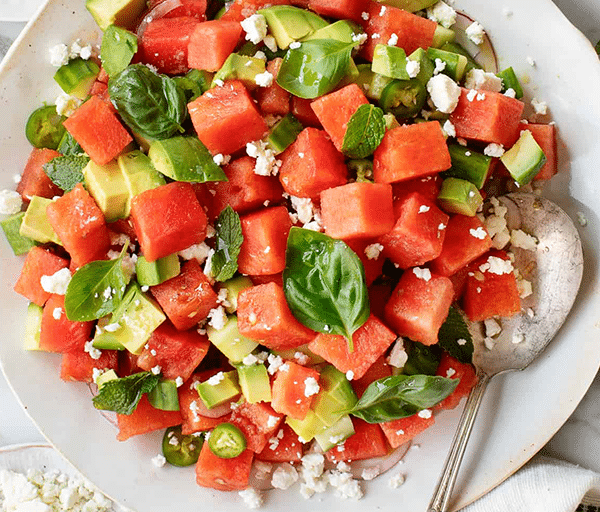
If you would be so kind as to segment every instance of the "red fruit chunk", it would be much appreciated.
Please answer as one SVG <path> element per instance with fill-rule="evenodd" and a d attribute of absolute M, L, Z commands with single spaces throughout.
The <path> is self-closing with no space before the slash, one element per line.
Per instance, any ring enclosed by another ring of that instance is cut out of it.
<path fill-rule="evenodd" d="M 234 0 L 227 10 L 220 19 L 240 22 L 250 16 L 260 9 L 274 5 L 286 5 L 290 3 L 288 0 Z"/>
<path fill-rule="evenodd" d="M 260 452 L 256 454 L 256 459 L 268 462 L 299 462 L 303 454 L 303 445 L 300 441 L 298 436 L 287 424 L 283 424 L 277 432 L 271 439 L 277 439 L 277 442 L 271 442 Z"/>
<path fill-rule="evenodd" d="M 217 71 L 221 68 L 228 56 L 232 53 L 241 37 L 243 32 L 242 28 L 238 22 L 219 20 L 212 20 L 203 22 L 194 26 L 189 43 L 187 58 L 187 64 L 192 68 L 213 72 Z"/>
<path fill-rule="evenodd" d="M 356 239 L 351 239 L 344 242 L 357 254 L 363 264 L 365 271 L 366 285 L 370 286 L 374 280 L 382 274 L 383 265 L 385 258 L 383 255 L 373 257 L 376 252 L 371 253 L 371 249 L 367 250 L 367 248 L 375 242 L 374 240 Z M 370 258 L 365 252 L 369 252 Z"/>
<path fill-rule="evenodd" d="M 199 458 L 195 466 L 196 480 L 197 484 L 201 486 L 225 491 L 238 490 L 242 490 L 248 487 L 249 480 L 254 454 L 251 450 L 246 450 L 236 457 L 228 459 L 221 458 L 213 454 L 206 442 L 202 446 Z"/>
<path fill-rule="evenodd" d="M 93 322 L 78 322 L 69 320 L 66 314 L 64 304 L 65 299 L 63 295 L 59 295 L 53 294 L 46 303 L 43 309 L 40 336 L 40 349 L 44 351 L 61 353 L 72 352 L 79 352 L 84 353 L 84 348 L 85 344 L 90 338 Z"/>
<path fill-rule="evenodd" d="M 292 114 L 306 127 L 322 128 L 319 120 L 315 114 L 311 106 L 313 100 L 301 98 L 296 96 L 292 96 L 290 104 Z"/>
<path fill-rule="evenodd" d="M 328 460 L 337 464 L 342 461 L 351 461 L 368 459 L 387 455 L 388 449 L 385 437 L 379 424 L 370 424 L 358 418 L 352 418 L 352 422 L 354 426 L 355 433 L 344 441 L 341 445 L 335 447 L 326 452 L 326 456 Z"/>
<path fill-rule="evenodd" d="M 273 398 L 271 404 L 274 410 L 297 420 L 303 420 L 306 416 L 311 405 L 313 398 L 316 394 L 311 388 L 313 383 L 317 382 L 316 393 L 318 390 L 319 372 L 313 369 L 305 367 L 291 361 L 286 361 L 287 370 L 280 369 L 275 376 L 272 386 L 272 392 Z"/>
<path fill-rule="evenodd" d="M 350 19 L 356 22 L 361 22 L 361 14 L 364 10 L 365 4 L 364 0 L 308 0 L 308 8 L 313 11 L 323 16 L 341 19 Z"/>
<path fill-rule="evenodd" d="M 396 448 L 409 441 L 435 423 L 435 419 L 433 415 L 429 418 L 420 416 L 417 414 L 388 422 L 381 423 L 380 425 L 391 447 Z"/>
<path fill-rule="evenodd" d="M 282 88 L 277 84 L 276 80 L 282 60 L 281 58 L 276 58 L 268 62 L 267 67 L 267 71 L 271 73 L 274 77 L 272 85 L 265 87 L 260 87 L 256 90 L 255 95 L 259 105 L 261 112 L 265 115 L 269 114 L 285 116 L 290 112 L 290 93 Z"/>
<path fill-rule="evenodd" d="M 56 151 L 46 148 L 40 149 L 34 147 L 27 161 L 19 183 L 17 186 L 16 191 L 21 194 L 22 200 L 28 203 L 33 196 L 52 198 L 56 196 L 62 195 L 62 190 L 54 184 L 46 174 L 42 166 L 61 154 Z"/>
<path fill-rule="evenodd" d="M 242 432 L 246 438 L 247 444 L 247 449 L 255 453 L 263 451 L 269 440 L 277 431 L 283 417 L 275 411 L 269 404 L 262 402 L 251 404 L 244 402 L 233 409 L 230 422 L 238 427 Z"/>
<path fill-rule="evenodd" d="M 367 370 L 365 374 L 361 378 L 352 380 L 351 383 L 352 387 L 358 398 L 360 398 L 369 385 L 376 380 L 391 376 L 391 366 L 386 362 L 386 358 L 382 356 L 375 361 Z"/>
<path fill-rule="evenodd" d="M 436 174 L 399 182 L 392 185 L 393 191 L 393 198 L 395 202 L 399 202 L 405 197 L 415 192 L 417 192 L 426 198 L 434 202 L 436 201 L 440 191 L 443 179 L 438 175 Z"/>
<path fill-rule="evenodd" d="M 200 20 L 205 19 L 205 14 L 207 6 L 207 0 L 178 0 L 178 5 L 173 8 L 162 16 L 165 18 L 186 16 L 198 18 Z M 166 0 L 148 0 L 148 8 L 151 10 L 158 5 L 164 2 Z"/>
<path fill-rule="evenodd" d="M 93 359 L 88 353 L 81 351 L 63 353 L 61 361 L 61 371 L 60 376 L 63 381 L 93 382 L 94 370 L 112 370 L 117 371 L 118 367 L 118 354 L 116 350 L 102 350 L 101 356 L 97 359 Z"/>
<path fill-rule="evenodd" d="M 547 124 L 527 123 L 521 122 L 518 129 L 519 133 L 523 130 L 530 130 L 534 139 L 538 144 L 546 156 L 546 162 L 535 176 L 533 180 L 548 180 L 558 172 L 557 165 L 556 129 L 554 124 Z"/>
<path fill-rule="evenodd" d="M 183 419 L 182 428 L 182 435 L 188 435 L 197 432 L 209 430 L 221 423 L 229 421 L 230 413 L 217 418 L 210 418 L 202 415 L 203 404 L 196 389 L 196 384 L 207 380 L 221 370 L 209 370 L 193 374 L 191 378 L 178 388 L 178 395 L 180 407 L 180 411 Z"/>
<path fill-rule="evenodd" d="M 182 418 L 179 411 L 165 411 L 153 408 L 146 395 L 143 395 L 135 411 L 130 415 L 117 414 L 117 421 L 119 432 L 116 439 L 123 442 L 133 436 L 168 428 L 182 423 Z"/>
<path fill-rule="evenodd" d="M 435 375 L 453 379 L 459 379 L 459 383 L 453 392 L 438 404 L 434 407 L 441 409 L 454 409 L 460 402 L 462 398 L 468 395 L 477 382 L 477 379 L 474 367 L 470 364 L 462 363 L 448 354 L 444 352 Z"/>

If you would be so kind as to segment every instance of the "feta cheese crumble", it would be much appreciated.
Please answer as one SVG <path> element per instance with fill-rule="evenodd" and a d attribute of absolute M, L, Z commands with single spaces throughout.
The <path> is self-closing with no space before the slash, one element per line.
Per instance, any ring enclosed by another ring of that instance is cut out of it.
<path fill-rule="evenodd" d="M 256 159 L 255 167 L 254 170 L 255 174 L 263 176 L 277 175 L 282 162 L 276 158 L 274 151 L 268 147 L 264 141 L 259 140 L 252 142 L 246 144 L 246 153 L 251 157 Z"/>
<path fill-rule="evenodd" d="M 534 97 L 531 101 L 531 104 L 534 109 L 535 114 L 544 115 L 546 115 L 548 110 L 548 106 L 546 102 L 538 100 L 538 99 Z"/>
<path fill-rule="evenodd" d="M 417 77 L 420 71 L 420 62 L 411 60 L 407 58 L 406 67 L 406 71 L 410 78 L 414 78 Z"/>
<path fill-rule="evenodd" d="M 414 275 L 419 279 L 423 280 L 427 282 L 431 279 L 432 276 L 430 270 L 427 268 L 414 267 L 413 270 Z"/>
<path fill-rule="evenodd" d="M 40 283 L 44 291 L 48 293 L 60 295 L 65 295 L 68 286 L 71 280 L 71 272 L 66 266 L 51 275 L 42 275 L 40 279 Z"/>
<path fill-rule="evenodd" d="M 211 249 L 206 243 L 202 242 L 201 243 L 193 245 L 183 250 L 178 252 L 178 255 L 185 260 L 189 260 L 196 259 L 200 265 L 206 260 Z"/>
<path fill-rule="evenodd" d="M 211 386 L 215 386 L 217 385 L 224 380 L 225 377 L 223 372 L 221 371 L 209 378 L 206 382 L 207 384 Z"/>
<path fill-rule="evenodd" d="M 512 246 L 521 248 L 525 250 L 536 250 L 538 241 L 536 238 L 530 235 L 519 229 L 510 231 L 510 242 Z"/>
<path fill-rule="evenodd" d="M 54 46 L 49 49 L 50 57 L 50 62 L 52 66 L 56 67 L 60 67 L 69 63 L 69 50 L 67 45 L 61 43 Z"/>
<path fill-rule="evenodd" d="M 227 322 L 227 315 L 225 310 L 222 305 L 210 310 L 208 315 L 209 321 L 208 319 L 208 324 L 216 330 L 222 330 L 225 326 Z"/>
<path fill-rule="evenodd" d="M 7 215 L 11 215 L 17 213 L 21 210 L 22 204 L 22 200 L 21 196 L 18 192 L 10 190 L 0 190 L 0 214 Z"/>
<path fill-rule="evenodd" d="M 271 481 L 271 484 L 274 488 L 286 490 L 299 480 L 299 475 L 297 471 L 290 463 L 285 463 L 278 467 L 277 467 L 273 473 Z"/>
<path fill-rule="evenodd" d="M 365 254 L 369 260 L 374 260 L 378 259 L 381 253 L 384 248 L 382 244 L 378 243 L 374 243 L 365 247 L 364 252 Z"/>
<path fill-rule="evenodd" d="M 493 143 L 489 143 L 484 149 L 484 154 L 488 156 L 495 157 L 501 157 L 504 153 L 505 152 L 504 148 L 502 144 Z"/>
<path fill-rule="evenodd" d="M 513 272 L 513 266 L 511 260 L 505 260 L 501 258 L 494 256 L 490 256 L 486 262 L 479 266 L 479 270 L 483 273 L 487 272 L 498 275 L 509 274 Z"/>
<path fill-rule="evenodd" d="M 450 120 L 446 120 L 443 125 L 442 129 L 447 136 L 450 137 L 456 137 L 456 130 L 454 125 Z"/>
<path fill-rule="evenodd" d="M 92 340 L 85 342 L 84 348 L 84 352 L 88 353 L 91 358 L 95 360 L 97 360 L 101 357 L 102 353 L 101 350 L 98 349 L 93 346 L 93 340 Z"/>
<path fill-rule="evenodd" d="M 262 493 L 251 487 L 238 492 L 239 496 L 243 499 L 244 503 L 248 508 L 252 509 L 256 509 L 261 507 L 263 503 L 263 498 Z"/>
<path fill-rule="evenodd" d="M 80 106 L 82 102 L 80 99 L 63 92 L 56 98 L 55 103 L 57 113 L 64 116 L 68 117 L 72 115 L 75 110 Z"/>
<path fill-rule="evenodd" d="M 482 44 L 484 39 L 485 33 L 483 26 L 479 22 L 475 21 L 470 25 L 469 25 L 465 31 L 465 33 L 470 40 L 474 43 L 478 45 Z"/>
<path fill-rule="evenodd" d="M 307 377 L 304 382 L 304 396 L 306 397 L 310 397 L 317 394 L 318 393 L 320 389 L 319 385 L 314 377 Z"/>
<path fill-rule="evenodd" d="M 260 87 L 268 87 L 272 85 L 274 78 L 273 74 L 268 71 L 265 71 L 265 72 L 257 74 L 255 77 L 255 83 Z"/>
<path fill-rule="evenodd" d="M 458 103 L 461 92 L 460 88 L 456 82 L 446 75 L 442 74 L 439 74 L 432 77 L 427 84 L 427 89 L 430 95 L 432 101 L 437 110 L 444 113 L 450 113 L 454 111 Z"/>
<path fill-rule="evenodd" d="M 266 18 L 262 15 L 258 14 L 254 14 L 239 22 L 245 32 L 245 39 L 250 41 L 254 44 L 259 44 L 267 35 L 267 25 Z"/>
<path fill-rule="evenodd" d="M 431 409 L 424 409 L 418 412 L 418 416 L 424 419 L 428 419 L 432 417 L 432 413 Z"/>
<path fill-rule="evenodd" d="M 480 227 L 477 227 L 479 228 L 469 230 L 470 235 L 477 239 L 482 240 L 486 239 L 487 233 L 484 228 Z"/>
<path fill-rule="evenodd" d="M 465 83 L 465 87 L 469 89 L 486 90 L 496 92 L 500 92 L 502 89 L 502 80 L 493 73 L 486 72 L 483 70 L 474 68 L 467 73 Z"/>
<path fill-rule="evenodd" d="M 456 10 L 446 3 L 442 1 L 439 1 L 432 6 L 427 8 L 427 16 L 429 19 L 434 21 L 446 28 L 450 28 L 456 22 L 457 14 Z"/>
<path fill-rule="evenodd" d="M 151 459 L 153 465 L 158 468 L 164 467 L 166 463 L 166 459 L 163 454 L 159 454 L 157 455 Z"/>

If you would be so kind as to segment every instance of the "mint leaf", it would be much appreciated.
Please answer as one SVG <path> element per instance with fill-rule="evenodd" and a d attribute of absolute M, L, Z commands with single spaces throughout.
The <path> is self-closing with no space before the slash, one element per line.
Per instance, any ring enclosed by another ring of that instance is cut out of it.
<path fill-rule="evenodd" d="M 100 58 L 104 69 L 110 77 L 121 72 L 129 65 L 133 57 L 138 50 L 138 44 L 136 35 L 124 29 L 111 24 L 103 33 Z"/>
<path fill-rule="evenodd" d="M 450 379 L 438 376 L 418 375 L 409 376 L 405 375 L 398 375 L 380 379 L 372 382 L 349 413 L 369 423 L 377 423 L 389 421 L 414 415 L 421 410 L 432 407 L 452 393 L 458 384 L 458 379 Z"/>
<path fill-rule="evenodd" d="M 471 363 L 474 349 L 472 337 L 469 331 L 467 324 L 459 310 L 451 306 L 448 316 L 438 332 L 438 344 L 452 356 L 463 363 Z"/>
<path fill-rule="evenodd" d="M 228 205 L 220 214 L 215 224 L 216 234 L 216 241 L 215 252 L 212 258 L 212 274 L 215 280 L 223 282 L 233 277 L 238 267 L 237 260 L 243 240 L 243 237 L 239 215 Z"/>
<path fill-rule="evenodd" d="M 62 138 L 58 147 L 57 150 L 62 155 L 77 155 L 81 156 L 85 153 L 79 144 L 69 132 L 65 130 L 65 133 Z"/>
<path fill-rule="evenodd" d="M 122 301 L 127 281 L 122 268 L 122 261 L 129 244 L 125 244 L 120 256 L 116 260 L 104 261 L 96 261 L 89 263 L 78 270 L 73 276 L 67 288 L 65 299 L 65 311 L 68 319 L 72 321 L 88 321 L 95 320 L 113 312 Z"/>
<path fill-rule="evenodd" d="M 126 377 L 108 381 L 103 384 L 97 396 L 93 397 L 93 404 L 97 409 L 114 411 L 119 414 L 129 415 L 134 412 L 143 394 L 151 392 L 158 384 L 160 380 L 160 375 L 155 375 L 149 372 L 141 372 Z"/>
<path fill-rule="evenodd" d="M 356 159 L 363 159 L 372 154 L 381 142 L 385 134 L 386 126 L 383 110 L 371 104 L 362 104 L 352 116 L 348 123 L 342 146 L 342 151 L 346 156 Z"/>
<path fill-rule="evenodd" d="M 84 176 L 82 171 L 88 163 L 90 159 L 86 156 L 76 155 L 67 155 L 57 157 L 42 166 L 44 171 L 53 183 L 66 192 L 70 191 L 79 183 L 84 183 Z"/>

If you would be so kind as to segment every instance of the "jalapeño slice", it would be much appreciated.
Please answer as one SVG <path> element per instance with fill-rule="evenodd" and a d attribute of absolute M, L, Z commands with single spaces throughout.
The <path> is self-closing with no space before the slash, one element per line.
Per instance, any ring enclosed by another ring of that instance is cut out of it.
<path fill-rule="evenodd" d="M 230 423 L 221 423 L 213 429 L 208 439 L 208 445 L 213 454 L 221 458 L 234 458 L 240 455 L 246 448 L 246 440 L 244 434 L 234 425 Z"/>
<path fill-rule="evenodd" d="M 416 116 L 422 109 L 426 101 L 427 93 L 424 85 L 417 78 L 413 78 L 408 80 L 395 80 L 389 83 L 385 88 L 382 93 L 379 103 L 382 109 L 387 113 L 391 113 L 399 119 L 404 119 Z"/>
<path fill-rule="evenodd" d="M 56 150 L 66 130 L 63 125 L 63 121 L 67 118 L 58 114 L 54 105 L 39 107 L 30 116 L 26 125 L 26 136 L 29 142 L 36 148 L 46 148 Z"/>
<path fill-rule="evenodd" d="M 167 429 L 163 438 L 162 445 L 163 454 L 168 462 L 173 465 L 182 467 L 189 466 L 197 462 L 204 440 L 202 436 L 186 435 L 182 435 L 181 426 L 175 426 Z"/>

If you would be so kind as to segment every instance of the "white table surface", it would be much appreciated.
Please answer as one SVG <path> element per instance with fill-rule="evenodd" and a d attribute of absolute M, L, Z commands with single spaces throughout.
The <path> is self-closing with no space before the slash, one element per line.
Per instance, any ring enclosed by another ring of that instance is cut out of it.
<path fill-rule="evenodd" d="M 541 452 L 579 465 L 600 472 L 600 399 L 600 376 L 597 376 L 589 391 L 573 415 Z M 11 391 L 3 375 L 0 372 L 0 447 L 18 443 L 35 443 L 46 440 L 24 411 Z M 600 0 L 555 0 L 555 2 L 572 22 L 595 44 L 600 38 Z M 8 22 L 0 22 L 0 55 L 4 54 L 7 48 L 7 42 L 14 40 L 25 25 L 24 23 Z"/>

